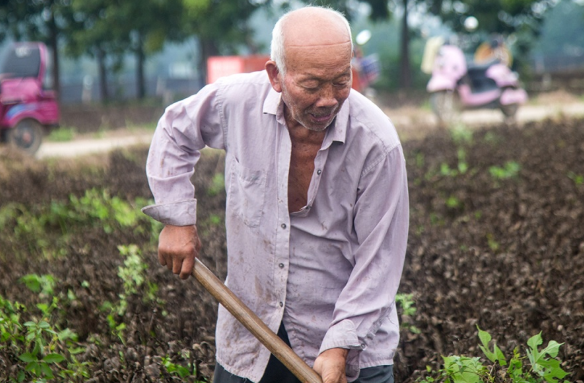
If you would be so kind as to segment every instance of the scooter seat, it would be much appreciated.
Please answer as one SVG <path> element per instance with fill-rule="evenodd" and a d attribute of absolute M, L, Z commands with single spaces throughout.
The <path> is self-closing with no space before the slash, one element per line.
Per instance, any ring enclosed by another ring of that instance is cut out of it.
<path fill-rule="evenodd" d="M 472 78 L 477 78 L 477 79 L 481 78 L 486 77 L 486 72 L 489 68 L 491 66 L 479 66 L 475 67 L 468 67 L 467 72 L 468 76 Z"/>
<path fill-rule="evenodd" d="M 468 68 L 467 75 L 462 79 L 470 85 L 472 93 L 479 93 L 488 91 L 499 88 L 496 83 L 492 78 L 487 77 L 486 72 L 489 66 Z"/>
<path fill-rule="evenodd" d="M 496 64 L 500 63 L 500 61 L 496 59 L 487 62 L 477 63 L 473 61 L 471 62 L 467 62 L 467 66 L 468 70 L 486 71 L 488 68 Z"/>

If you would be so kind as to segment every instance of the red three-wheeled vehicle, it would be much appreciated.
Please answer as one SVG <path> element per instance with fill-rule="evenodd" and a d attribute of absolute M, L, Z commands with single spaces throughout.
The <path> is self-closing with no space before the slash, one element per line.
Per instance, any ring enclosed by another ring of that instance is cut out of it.
<path fill-rule="evenodd" d="M 43 43 L 35 42 L 19 42 L 11 45 L 6 51 L 0 71 L 0 138 L 4 142 L 17 147 L 31 154 L 35 154 L 41 144 L 43 137 L 51 127 L 57 126 L 59 121 L 59 109 L 55 92 L 48 88 L 47 75 L 48 52 L 46 47 Z"/>

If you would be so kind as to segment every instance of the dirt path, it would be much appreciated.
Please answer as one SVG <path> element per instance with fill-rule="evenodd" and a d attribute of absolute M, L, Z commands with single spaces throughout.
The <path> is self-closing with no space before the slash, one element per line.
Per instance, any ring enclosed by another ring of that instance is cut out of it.
<path fill-rule="evenodd" d="M 539 121 L 546 119 L 557 119 L 563 117 L 584 118 L 584 102 L 573 99 L 563 101 L 557 100 L 548 102 L 544 99 L 534 103 L 521 106 L 516 117 L 516 123 L 521 126 L 528 122 Z M 384 111 L 392 120 L 402 140 L 406 140 L 419 138 L 431 131 L 438 129 L 437 120 L 433 113 L 429 109 L 417 108 L 405 108 L 397 109 L 385 108 Z M 499 125 L 504 124 L 504 117 L 500 110 L 494 109 L 481 109 L 477 110 L 470 110 L 461 112 L 460 122 L 469 127 L 477 127 Z"/>
<path fill-rule="evenodd" d="M 44 142 L 35 156 L 40 159 L 55 157 L 73 157 L 86 155 L 105 152 L 118 148 L 139 145 L 147 145 L 151 142 L 153 131 L 123 131 L 111 134 L 107 134 L 102 138 L 93 138 L 90 136 L 81 137 L 72 141 L 64 142 Z"/>
<path fill-rule="evenodd" d="M 54 157 L 72 157 L 105 152 L 117 148 L 138 145 L 148 145 L 151 141 L 153 130 L 137 129 L 128 130 L 122 129 L 109 132 L 99 139 L 91 135 L 80 136 L 71 142 L 44 142 L 36 155 L 39 159 Z M 541 97 L 520 108 L 517 115 L 517 124 L 521 126 L 527 122 L 543 120 L 547 118 L 556 119 L 564 116 L 575 117 L 584 117 L 584 100 L 562 94 L 552 94 Z M 429 108 L 409 107 L 394 109 L 385 107 L 384 110 L 393 122 L 403 142 L 404 141 L 419 138 L 437 129 L 437 120 Z M 503 124 L 504 120 L 502 113 L 498 110 L 475 110 L 461 112 L 460 122 L 469 127 L 478 127 Z"/>

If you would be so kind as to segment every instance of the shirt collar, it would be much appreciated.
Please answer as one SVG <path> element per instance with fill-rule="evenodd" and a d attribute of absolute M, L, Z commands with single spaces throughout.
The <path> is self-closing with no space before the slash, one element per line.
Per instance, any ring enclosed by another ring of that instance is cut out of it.
<path fill-rule="evenodd" d="M 327 129 L 327 133 L 322 145 L 322 149 L 326 149 L 335 141 L 342 143 L 345 143 L 349 118 L 349 98 L 347 98 L 343 104 L 332 125 Z M 285 125 L 285 121 L 283 115 L 283 103 L 281 93 L 274 90 L 275 89 L 270 89 L 263 105 L 263 113 L 275 115 L 279 122 Z"/>
<path fill-rule="evenodd" d="M 268 114 L 277 115 L 278 108 L 281 102 L 281 93 L 277 92 L 272 88 L 270 87 L 267 97 L 265 99 L 263 106 L 263 113 Z"/>

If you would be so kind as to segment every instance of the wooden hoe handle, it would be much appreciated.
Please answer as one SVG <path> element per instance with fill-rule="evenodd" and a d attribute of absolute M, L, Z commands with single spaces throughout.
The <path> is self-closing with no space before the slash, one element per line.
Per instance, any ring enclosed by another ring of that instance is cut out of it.
<path fill-rule="evenodd" d="M 290 347 L 263 323 L 263 321 L 254 313 L 220 280 L 197 258 L 195 258 L 195 266 L 193 271 L 193 275 L 203 286 L 208 291 L 274 355 L 279 360 L 303 383 L 322 383 L 321 377 L 299 357 L 293 351 Z"/>

